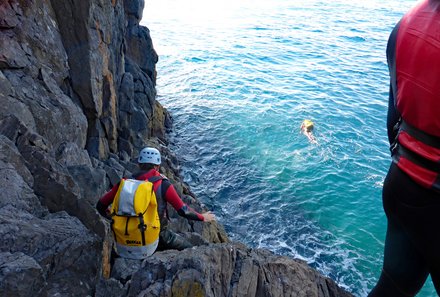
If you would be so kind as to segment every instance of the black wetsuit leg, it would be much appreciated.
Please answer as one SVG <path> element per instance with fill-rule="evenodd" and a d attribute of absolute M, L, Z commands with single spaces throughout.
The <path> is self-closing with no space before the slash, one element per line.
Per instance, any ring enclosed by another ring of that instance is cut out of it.
<path fill-rule="evenodd" d="M 192 247 L 194 246 L 187 240 L 183 237 L 178 234 L 177 234 L 170 230 L 166 229 L 165 230 L 161 230 L 159 237 L 159 242 L 157 250 L 160 251 L 171 249 L 181 250 Z"/>
<path fill-rule="evenodd" d="M 431 270 L 431 277 L 438 295 L 440 296 L 440 268 L 438 267 L 432 267 Z"/>
<path fill-rule="evenodd" d="M 438 294 L 440 286 L 440 276 L 439 272 L 440 266 L 440 194 L 420 186 L 412 180 L 393 163 L 390 168 L 383 187 L 383 206 L 388 220 L 387 233 L 385 243 L 383 270 L 378 283 L 368 296 L 373 297 L 381 296 L 385 297 L 415 296 L 422 287 L 430 272 Z"/>

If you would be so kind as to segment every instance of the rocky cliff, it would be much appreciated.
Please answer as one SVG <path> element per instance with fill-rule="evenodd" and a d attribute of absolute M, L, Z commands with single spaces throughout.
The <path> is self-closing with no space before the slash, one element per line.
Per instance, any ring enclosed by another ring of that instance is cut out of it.
<path fill-rule="evenodd" d="M 0 225 L 0 296 L 350 296 L 331 280 L 320 275 L 301 261 L 275 255 L 265 250 L 253 250 L 241 244 L 229 242 L 222 227 L 216 223 L 187 222 L 171 211 L 171 227 L 200 246 L 180 252 L 174 251 L 158 252 L 143 262 L 118 259 L 110 268 L 109 257 L 112 241 L 108 223 L 97 214 L 95 207 L 97 200 L 109 187 L 136 170 L 135 160 L 139 150 L 147 144 L 156 146 L 163 154 L 163 171 L 174 183 L 185 201 L 198 211 L 203 208 L 179 176 L 178 160 L 167 147 L 166 131 L 172 127 L 171 117 L 155 98 L 155 87 L 157 54 L 154 50 L 148 29 L 139 25 L 144 5 L 143 0 L 0 0 Z"/>

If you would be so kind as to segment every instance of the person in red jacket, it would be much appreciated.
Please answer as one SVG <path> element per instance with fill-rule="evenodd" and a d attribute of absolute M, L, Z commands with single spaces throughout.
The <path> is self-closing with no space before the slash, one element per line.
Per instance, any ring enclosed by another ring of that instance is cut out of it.
<path fill-rule="evenodd" d="M 161 226 L 159 237 L 159 241 L 158 250 L 173 249 L 182 250 L 193 246 L 188 240 L 168 229 L 167 203 L 169 203 L 177 212 L 181 216 L 191 220 L 208 222 L 216 220 L 215 215 L 211 212 L 198 213 L 183 202 L 173 186 L 166 177 L 160 174 L 159 170 L 161 162 L 161 157 L 160 153 L 157 149 L 150 147 L 146 147 L 139 153 L 138 163 L 140 171 L 132 176 L 138 180 L 147 180 L 153 183 L 153 188 L 155 192 L 158 205 L 158 213 L 160 218 Z M 104 217 L 108 217 L 108 207 L 112 204 L 120 184 L 116 184 L 111 190 L 103 195 L 99 200 L 96 207 L 99 213 Z"/>
<path fill-rule="evenodd" d="M 369 295 L 370 297 L 383 296 L 416 296 L 430 274 L 436 290 L 440 296 L 440 33 L 440 0 L 422 0 L 400 20 L 390 35 L 387 48 L 387 57 L 391 79 L 390 83 L 389 102 L 387 121 L 388 135 L 393 160 L 383 186 L 383 205 L 387 218 L 387 230 L 384 249 L 383 269 L 378 282 Z"/>

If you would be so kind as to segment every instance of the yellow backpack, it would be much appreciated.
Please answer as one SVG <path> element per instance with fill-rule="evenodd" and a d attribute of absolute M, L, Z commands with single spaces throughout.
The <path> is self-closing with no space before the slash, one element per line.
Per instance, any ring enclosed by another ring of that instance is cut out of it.
<path fill-rule="evenodd" d="M 157 202 L 152 182 L 132 179 L 122 179 L 115 197 L 111 208 L 112 222 L 111 224 L 115 239 L 117 252 L 122 257 L 134 259 L 142 259 L 153 254 L 157 247 L 160 229 L 160 223 Z"/>

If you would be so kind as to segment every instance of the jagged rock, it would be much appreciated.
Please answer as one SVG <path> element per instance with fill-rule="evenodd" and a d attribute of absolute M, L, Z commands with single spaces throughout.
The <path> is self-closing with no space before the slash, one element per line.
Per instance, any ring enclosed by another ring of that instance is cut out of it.
<path fill-rule="evenodd" d="M 154 107 L 154 115 L 152 121 L 152 134 L 159 138 L 163 143 L 167 144 L 166 134 L 167 130 L 169 130 L 171 126 L 171 118 L 170 118 L 168 113 L 164 107 L 158 102 L 156 100 Z"/>
<path fill-rule="evenodd" d="M 146 73 L 150 79 L 154 82 L 156 81 L 156 75 L 155 65 L 158 61 L 158 57 L 152 45 L 149 28 L 137 25 L 127 28 L 126 38 L 127 42 L 127 55 L 139 66 L 142 71 Z M 154 57 L 153 59 L 150 57 Z"/>
<path fill-rule="evenodd" d="M 69 166 L 68 169 L 69 172 L 79 186 L 81 194 L 81 196 L 85 199 L 91 204 L 95 205 L 98 199 L 102 193 L 109 189 L 109 185 L 108 181 L 106 177 L 106 173 L 104 170 L 83 165 L 77 165 L 75 166 Z"/>
<path fill-rule="evenodd" d="M 0 114 L 5 117 L 11 115 L 15 116 L 29 129 L 36 132 L 48 140 L 51 148 L 56 148 L 67 142 L 71 142 L 75 143 L 80 147 L 84 147 L 85 143 L 86 120 L 81 110 L 78 106 L 73 103 L 71 99 L 66 96 L 58 86 L 56 94 L 49 92 L 39 79 L 16 71 L 4 70 L 3 73 L 12 86 L 21 86 L 15 89 L 15 96 L 7 96 L 3 102 L 5 105 Z"/>
<path fill-rule="evenodd" d="M 21 184 L 12 184 L 7 187 L 8 191 L 20 191 L 22 199 L 17 201 L 26 201 L 24 197 L 30 197 L 39 196 L 42 204 L 48 208 L 51 212 L 55 212 L 65 210 L 70 214 L 79 217 L 82 222 L 93 230 L 102 228 L 97 222 L 99 221 L 94 207 L 94 203 L 87 202 L 82 195 L 89 194 L 84 191 L 81 191 L 79 186 L 66 167 L 57 162 L 47 143 L 47 141 L 39 135 L 27 130 L 25 126 L 14 117 L 9 117 L 2 122 L 6 122 L 8 128 L 13 128 L 16 133 L 10 134 L 9 147 L 13 148 L 13 141 L 17 142 L 17 157 L 24 165 L 26 169 L 23 175 L 32 174 L 32 189 L 28 190 L 28 195 L 22 195 L 27 188 Z M 16 168 L 20 168 L 19 162 L 17 162 Z M 9 153 L 4 156 L 10 156 Z M 32 206 L 33 209 L 38 206 Z M 97 192 L 94 193 L 98 196 Z"/>
<path fill-rule="evenodd" d="M 77 143 L 71 142 L 65 142 L 60 145 L 55 153 L 55 158 L 61 165 L 69 167 L 74 166 L 80 166 L 82 165 L 88 167 L 92 167 L 91 161 L 87 151 L 79 147 Z"/>
<path fill-rule="evenodd" d="M 144 0 L 134 0 L 130 1 L 125 1 L 124 5 L 127 21 L 127 29 L 125 38 L 127 43 L 127 56 L 147 74 L 151 81 L 155 84 L 157 75 L 155 65 L 158 60 L 158 56 L 153 47 L 149 29 L 139 25 L 140 20 L 141 20 L 144 7 Z"/>
<path fill-rule="evenodd" d="M 124 110 L 119 111 L 122 120 L 120 123 L 120 130 L 121 130 L 119 143 L 123 144 L 123 139 L 132 145 L 123 148 L 135 155 L 145 146 L 145 141 L 152 137 L 152 120 L 153 116 L 156 92 L 152 81 L 128 56 L 126 59 L 126 71 L 131 75 L 125 74 L 123 82 L 128 85 L 121 89 Z"/>
<path fill-rule="evenodd" d="M 90 154 L 96 157 L 105 159 L 109 152 L 117 152 L 117 92 L 124 68 L 123 42 L 123 38 L 125 34 L 124 15 L 121 1 L 108 2 L 75 0 L 66 2 L 53 0 L 51 3 L 54 9 L 64 45 L 68 56 L 72 88 L 79 98 L 88 121 L 89 128 L 88 133 L 87 147 Z"/>
<path fill-rule="evenodd" d="M 0 69 L 8 69 L 6 68 L 15 69 L 19 69 L 28 66 L 30 62 L 27 57 L 26 54 L 18 42 L 12 39 L 6 35 L 0 35 Z M 10 44 L 7 47 L 3 45 L 8 43 Z"/>
<path fill-rule="evenodd" d="M 119 121 L 121 130 L 119 134 L 118 145 L 120 150 L 126 152 L 130 157 L 133 153 L 133 146 L 130 140 L 134 137 L 130 128 L 132 115 L 135 111 L 134 102 L 134 84 L 133 75 L 127 71 L 123 76 L 121 84 L 120 94 L 119 101 Z"/>
<path fill-rule="evenodd" d="M 111 276 L 113 278 L 125 284 L 128 280 L 130 280 L 132 275 L 139 270 L 142 266 L 142 260 L 138 260 L 121 258 L 116 258 L 112 267 Z"/>
<path fill-rule="evenodd" d="M 47 213 L 47 210 L 42 207 L 38 198 L 32 189 L 34 181 L 33 177 L 25 165 L 25 161 L 13 143 L 9 139 L 2 135 L 0 135 L 0 187 L 2 191 L 0 198 L 0 207 L 11 205 L 19 209 L 41 216 Z"/>
<path fill-rule="evenodd" d="M 58 163 L 50 153 L 50 149 L 46 145 L 47 141 L 39 135 L 29 132 L 19 137 L 18 142 L 18 147 L 21 154 L 27 162 L 26 164 L 34 178 L 34 192 L 41 197 L 43 204 L 53 212 L 60 211 L 66 209 L 74 210 L 76 208 L 76 202 L 79 197 L 79 188 L 69 173 L 67 168 Z"/>
<path fill-rule="evenodd" d="M 100 238 L 92 233 L 83 226 L 78 219 L 71 217 L 66 212 L 59 212 L 55 214 L 50 214 L 42 218 L 38 218 L 27 212 L 9 205 L 0 208 L 0 235 L 3 239 L 0 243 L 1 260 L 5 261 L 6 253 L 22 253 L 26 255 L 25 259 L 28 264 L 22 268 L 36 274 L 36 280 L 44 276 L 44 286 L 35 288 L 32 283 L 21 283 L 20 291 L 34 291 L 26 296 L 36 296 L 39 289 L 41 294 L 53 296 L 57 294 L 84 296 L 92 293 L 96 282 L 100 259 L 101 242 Z M 19 277 L 10 271 L 9 275 L 10 279 Z M 39 273 L 38 264 L 44 273 Z M 29 270 L 28 265 L 34 270 Z M 3 297 L 5 292 L 0 292 Z M 30 256 L 36 263 L 30 260 Z"/>
<path fill-rule="evenodd" d="M 5 296 L 10 296 L 23 297 L 34 296 L 45 286 L 44 281 L 45 281 L 42 267 L 32 258 L 20 252 L 14 253 L 12 254 L 8 252 L 0 252 L 0 295 Z"/>
<path fill-rule="evenodd" d="M 97 285 L 96 290 L 95 297 L 116 297 L 127 296 L 127 294 L 129 286 L 129 282 L 124 285 L 119 281 L 113 278 L 109 279 L 100 279 L 100 280 Z"/>
<path fill-rule="evenodd" d="M 120 162 L 123 167 L 124 165 L 124 169 L 125 167 L 127 173 L 131 173 L 132 174 L 138 171 L 139 169 L 138 165 L 134 163 L 135 162 L 121 160 Z"/>
<path fill-rule="evenodd" d="M 124 1 L 124 10 L 127 16 L 127 21 L 129 22 L 128 26 L 133 26 L 138 25 L 142 18 L 145 1 L 143 0 L 134 0 L 130 1 Z"/>
<path fill-rule="evenodd" d="M 0 71 L 0 104 L 3 106 L 0 110 L 0 119 L 3 123 L 0 127 L 2 134 L 15 139 L 17 135 L 18 131 L 17 130 L 19 122 L 22 122 L 27 128 L 36 131 L 36 124 L 30 109 L 22 102 L 15 97 L 15 92 L 11 84 L 7 78 Z"/>
<path fill-rule="evenodd" d="M 10 3 L 6 2 L 1 5 L 0 6 L 0 28 L 3 29 L 9 29 L 13 28 L 18 25 L 19 21 L 18 23 L 17 15 L 21 15 L 21 10 L 19 6 L 13 3 Z"/>
<path fill-rule="evenodd" d="M 305 262 L 273 254 L 265 250 L 253 250 L 237 243 L 232 244 L 218 244 L 187 249 L 180 252 L 172 251 L 159 252 L 146 259 L 143 263 L 141 269 L 132 275 L 128 296 L 208 296 L 218 297 L 251 296 L 293 296 L 298 297 L 305 296 L 309 297 L 316 296 L 322 297 L 333 296 L 352 296 L 341 289 L 331 280 L 310 269 Z"/>
<path fill-rule="evenodd" d="M 0 135 L 0 162 L 4 163 L 0 168 L 0 170 L 11 171 L 16 171 L 26 183 L 28 187 L 32 188 L 34 181 L 33 177 L 31 173 L 26 166 L 24 158 L 20 154 L 14 143 L 10 139 L 3 135 Z M 19 194 L 18 197 L 22 197 Z"/>
<path fill-rule="evenodd" d="M 80 198 L 77 200 L 78 208 L 82 213 L 77 215 L 86 226 L 91 230 L 102 237 L 104 237 L 107 228 L 102 219 L 97 214 L 95 207 L 100 195 L 110 187 L 104 170 L 98 168 L 94 168 L 83 165 L 79 165 L 77 166 L 69 166 L 68 170 L 78 186 L 80 190 Z"/>

